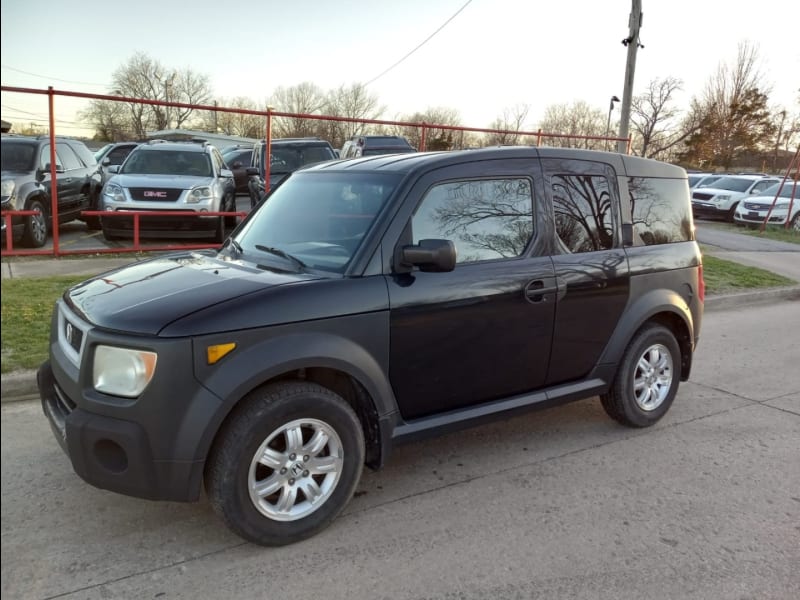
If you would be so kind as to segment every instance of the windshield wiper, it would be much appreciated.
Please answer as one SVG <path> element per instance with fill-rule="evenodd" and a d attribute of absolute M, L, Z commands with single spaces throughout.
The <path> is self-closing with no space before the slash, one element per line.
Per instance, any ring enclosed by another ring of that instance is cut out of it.
<path fill-rule="evenodd" d="M 229 246 L 232 248 L 233 252 L 232 253 L 234 257 L 243 255 L 243 249 L 239 243 L 232 237 L 228 237 L 221 249 L 224 249 Z"/>
<path fill-rule="evenodd" d="M 276 255 L 293 262 L 300 268 L 306 268 L 306 265 L 303 261 L 279 248 L 266 246 L 258 244 L 257 243 L 254 247 L 258 250 L 262 251 Z"/>

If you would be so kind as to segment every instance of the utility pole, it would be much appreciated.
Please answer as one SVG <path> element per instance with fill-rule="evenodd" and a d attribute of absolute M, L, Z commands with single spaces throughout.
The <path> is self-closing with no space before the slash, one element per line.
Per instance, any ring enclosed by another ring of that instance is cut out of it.
<path fill-rule="evenodd" d="M 620 121 L 619 138 L 627 138 L 629 134 L 629 125 L 634 79 L 636 56 L 639 47 L 645 47 L 639 43 L 639 33 L 642 23 L 641 0 L 632 0 L 632 10 L 629 17 L 629 36 L 621 41 L 627 48 L 627 59 Z M 622 153 L 627 153 L 627 141 L 621 139 L 617 146 L 617 152 Z"/>

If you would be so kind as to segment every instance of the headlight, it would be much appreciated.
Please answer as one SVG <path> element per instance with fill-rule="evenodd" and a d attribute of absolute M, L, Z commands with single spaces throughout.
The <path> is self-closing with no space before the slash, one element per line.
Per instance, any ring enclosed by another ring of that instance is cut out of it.
<path fill-rule="evenodd" d="M 197 203 L 212 200 L 212 192 L 211 188 L 207 186 L 197 187 L 192 189 L 189 194 L 187 198 L 187 203 Z"/>
<path fill-rule="evenodd" d="M 729 195 L 719 195 L 714 197 L 714 202 L 726 201 L 730 199 L 732 197 Z"/>
<path fill-rule="evenodd" d="M 16 208 L 15 188 L 16 188 L 15 182 L 12 178 L 3 180 L 1 185 L 0 194 L 5 201 L 6 199 L 9 204 L 7 208 L 10 210 L 15 210 Z"/>
<path fill-rule="evenodd" d="M 111 183 L 107 183 L 103 191 L 104 195 L 109 196 L 113 201 L 118 202 L 124 202 L 125 198 L 122 187 L 117 184 Z"/>
<path fill-rule="evenodd" d="M 131 398 L 139 396 L 147 386 L 153 377 L 157 360 L 157 354 L 153 352 L 129 349 L 100 345 L 95 350 L 93 370 L 93 385 L 96 390 L 107 394 Z"/>

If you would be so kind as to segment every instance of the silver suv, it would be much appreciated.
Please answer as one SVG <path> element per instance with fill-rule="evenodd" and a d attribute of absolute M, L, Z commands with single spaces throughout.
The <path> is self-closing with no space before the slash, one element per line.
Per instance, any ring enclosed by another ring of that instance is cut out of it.
<path fill-rule="evenodd" d="M 109 166 L 109 172 L 112 176 L 103 187 L 102 208 L 107 211 L 177 211 L 189 213 L 235 212 L 235 185 L 232 172 L 227 167 L 218 149 L 206 143 L 150 141 L 135 148 L 121 166 Z M 235 216 L 184 217 L 172 214 L 163 216 L 139 216 L 140 237 L 182 238 L 211 235 L 215 242 L 223 242 L 226 226 L 235 226 Z M 115 217 L 101 218 L 102 231 L 107 240 L 133 236 L 134 218 Z"/>
<path fill-rule="evenodd" d="M 759 175 L 729 175 L 721 178 L 706 187 L 695 188 L 692 193 L 692 207 L 694 215 L 698 217 L 720 218 L 733 222 L 735 213 L 739 202 L 751 196 L 758 196 L 766 189 L 780 181 L 778 177 Z"/>

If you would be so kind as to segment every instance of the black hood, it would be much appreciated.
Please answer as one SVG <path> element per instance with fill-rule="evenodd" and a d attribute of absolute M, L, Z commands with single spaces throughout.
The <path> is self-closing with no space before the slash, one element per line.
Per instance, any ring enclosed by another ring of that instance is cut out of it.
<path fill-rule="evenodd" d="M 225 260 L 214 253 L 187 252 L 143 261 L 100 275 L 75 286 L 66 292 L 65 301 L 86 320 L 100 327 L 133 333 L 156 335 L 172 322 L 207 308 L 254 292 L 318 278 L 316 275 L 268 270 L 237 261 Z"/>

